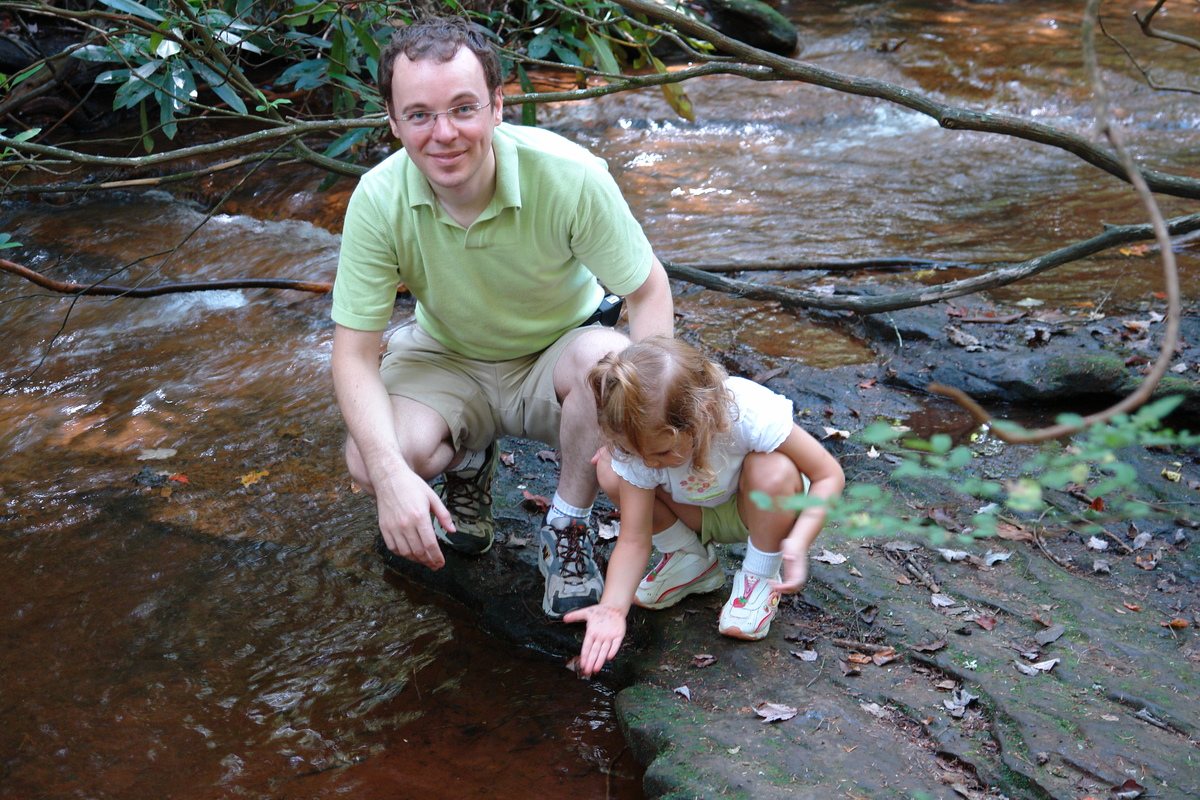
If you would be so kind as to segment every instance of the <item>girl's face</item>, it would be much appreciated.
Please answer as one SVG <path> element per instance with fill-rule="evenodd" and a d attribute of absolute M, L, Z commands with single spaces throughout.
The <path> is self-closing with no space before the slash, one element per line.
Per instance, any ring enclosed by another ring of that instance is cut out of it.
<path fill-rule="evenodd" d="M 682 466 L 690 461 L 692 455 L 694 442 L 691 436 L 685 433 L 673 433 L 665 431 L 646 440 L 644 451 L 637 454 L 650 469 L 664 469 Z"/>

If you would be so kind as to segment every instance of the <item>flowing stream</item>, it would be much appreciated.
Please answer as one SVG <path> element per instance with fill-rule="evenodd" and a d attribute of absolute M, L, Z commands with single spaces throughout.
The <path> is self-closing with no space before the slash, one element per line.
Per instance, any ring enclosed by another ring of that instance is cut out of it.
<path fill-rule="evenodd" d="M 614 720 L 612 686 L 575 680 L 560 664 L 481 636 L 453 604 L 385 575 L 369 549 L 375 532 L 371 503 L 352 488 L 340 460 L 341 429 L 328 374 L 331 339 L 327 297 L 258 289 L 138 299 L 53 297 L 8 276 L 0 279 L 0 318 L 7 343 L 0 355 L 0 609 L 5 655 L 0 665 L 0 798 L 641 797 L 640 780 Z M 697 122 L 676 119 L 656 91 L 541 109 L 540 120 L 606 157 L 661 257 L 680 262 L 917 257 L 962 262 L 1020 261 L 1144 217 L 1127 185 L 1058 150 L 994 135 L 941 130 L 933 120 L 895 106 L 808 86 L 713 78 L 688 84 Z M 801 28 L 805 59 L 838 71 L 883 79 L 971 108 L 1017 114 L 1085 133 L 1094 119 L 1078 52 L 1078 2 L 909 2 L 795 3 L 781 7 Z M 318 195 L 316 174 L 264 177 L 230 212 L 211 217 L 187 199 L 159 192 L 90 198 L 67 205 L 2 202 L 0 227 L 26 246 L 5 255 L 57 278 L 130 284 L 256 276 L 331 280 L 339 237 L 309 220 L 328 222 L 346 190 Z M 679 286 L 680 324 L 715 348 L 747 347 L 778 360 L 833 366 L 872 358 L 864 342 L 801 314 Z M 1150 91 L 1114 44 L 1101 48 L 1117 117 L 1142 164 L 1200 177 L 1200 107 L 1191 96 Z M 1157 260 L 1134 253 L 1105 255 L 992 294 L 997 303 L 1031 297 L 1073 313 L 1162 305 Z M 1195 52 L 1141 38 L 1125 3 L 1105 6 L 1106 22 L 1161 84 L 1196 85 Z M 912 281 L 911 273 L 838 276 L 780 271 L 748 277 L 800 287 L 862 281 Z M 1171 2 L 1160 22 L 1196 36 L 1200 13 Z M 1186 242 L 1179 251 L 1186 295 L 1196 297 L 1195 248 Z M 1194 203 L 1163 198 L 1166 215 L 1194 212 Z M 934 283 L 969 272 L 955 269 L 916 277 Z"/>

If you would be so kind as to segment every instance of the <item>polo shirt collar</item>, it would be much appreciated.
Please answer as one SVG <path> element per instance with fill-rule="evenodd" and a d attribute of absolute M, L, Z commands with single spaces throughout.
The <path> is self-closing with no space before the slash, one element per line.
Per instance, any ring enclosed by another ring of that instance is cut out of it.
<path fill-rule="evenodd" d="M 496 159 L 497 179 L 495 194 L 480 218 L 491 217 L 501 209 L 509 207 L 522 208 L 519 175 L 519 155 L 515 141 L 508 135 L 505 129 L 506 123 L 502 123 L 495 129 L 492 144 Z M 410 207 L 415 208 L 421 205 L 428 205 L 438 209 L 437 199 L 427 179 L 410 159 L 407 164 L 406 174 L 407 192 Z"/>

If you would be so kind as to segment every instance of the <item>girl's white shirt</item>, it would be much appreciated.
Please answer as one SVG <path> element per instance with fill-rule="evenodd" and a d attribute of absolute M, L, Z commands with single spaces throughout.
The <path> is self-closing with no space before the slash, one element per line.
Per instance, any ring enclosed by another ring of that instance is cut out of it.
<path fill-rule="evenodd" d="M 692 475 L 690 462 L 678 467 L 651 470 L 637 455 L 614 451 L 612 464 L 616 474 L 638 487 L 645 489 L 665 487 L 675 501 L 685 504 L 706 507 L 716 507 L 736 494 L 743 461 L 749 452 L 772 452 L 780 446 L 791 433 L 793 424 L 793 405 L 790 400 L 758 384 L 744 378 L 730 377 L 724 383 L 733 396 L 735 417 L 729 434 L 714 440 L 710 463 L 716 474 L 714 478 L 706 479 Z"/>

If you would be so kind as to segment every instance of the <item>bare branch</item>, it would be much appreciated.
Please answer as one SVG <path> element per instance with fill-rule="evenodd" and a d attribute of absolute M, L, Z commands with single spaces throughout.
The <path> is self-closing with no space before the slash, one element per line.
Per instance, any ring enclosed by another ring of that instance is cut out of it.
<path fill-rule="evenodd" d="M 748 64 L 764 67 L 760 80 L 778 80 L 782 77 L 851 94 L 873 97 L 895 103 L 936 119 L 942 127 L 953 130 L 970 130 L 1001 134 L 1058 148 L 1074 154 L 1086 162 L 1128 183 L 1129 177 L 1117 155 L 1097 147 L 1084 136 L 1010 115 L 970 110 L 943 103 L 905 88 L 881 80 L 850 76 L 758 49 L 733 39 L 651 0 L 614 0 L 620 5 L 671 25 L 684 34 L 709 41 L 720 50 L 733 55 Z M 1154 171 L 1143 171 L 1143 177 L 1154 192 L 1200 200 L 1200 180 Z"/>
<path fill-rule="evenodd" d="M 664 261 L 664 266 L 671 277 L 748 299 L 774 301 L 790 308 L 815 308 L 829 310 L 846 310 L 864 314 L 878 313 L 926 305 L 943 300 L 1001 287 L 1123 244 L 1155 238 L 1154 229 L 1149 225 L 1110 226 L 1102 234 L 1082 242 L 1078 242 L 1021 263 L 995 270 L 986 274 L 947 283 L 937 286 L 879 296 L 832 295 L 753 283 L 722 277 L 685 265 Z M 1172 237 L 1200 230 L 1200 213 L 1170 220 L 1166 228 Z"/>
<path fill-rule="evenodd" d="M 1151 22 L 1154 16 L 1164 5 L 1165 0 L 1157 0 L 1154 6 L 1143 18 L 1136 12 L 1132 13 L 1144 35 L 1151 38 L 1157 38 L 1185 46 L 1193 49 L 1200 50 L 1200 41 L 1181 35 L 1157 30 L 1153 28 Z"/>
<path fill-rule="evenodd" d="M 1142 66 L 1126 45 L 1106 30 L 1102 18 L 1099 22 L 1100 29 L 1105 36 L 1122 50 L 1133 65 L 1142 75 L 1150 87 L 1157 90 L 1195 94 L 1200 94 L 1200 89 L 1195 89 L 1188 87 L 1163 85 L 1156 82 L 1152 77 Z"/>
<path fill-rule="evenodd" d="M 124 286 L 105 284 L 92 284 L 58 281 L 21 265 L 4 259 L 0 259 L 0 270 L 23 278 L 38 286 L 55 292 L 80 296 L 117 296 L 135 298 L 155 297 L 171 294 L 203 291 L 259 288 L 292 290 L 315 293 L 328 293 L 333 285 L 325 282 L 279 279 L 262 279 L 252 278 L 165 284 L 147 287 L 141 286 Z"/>

